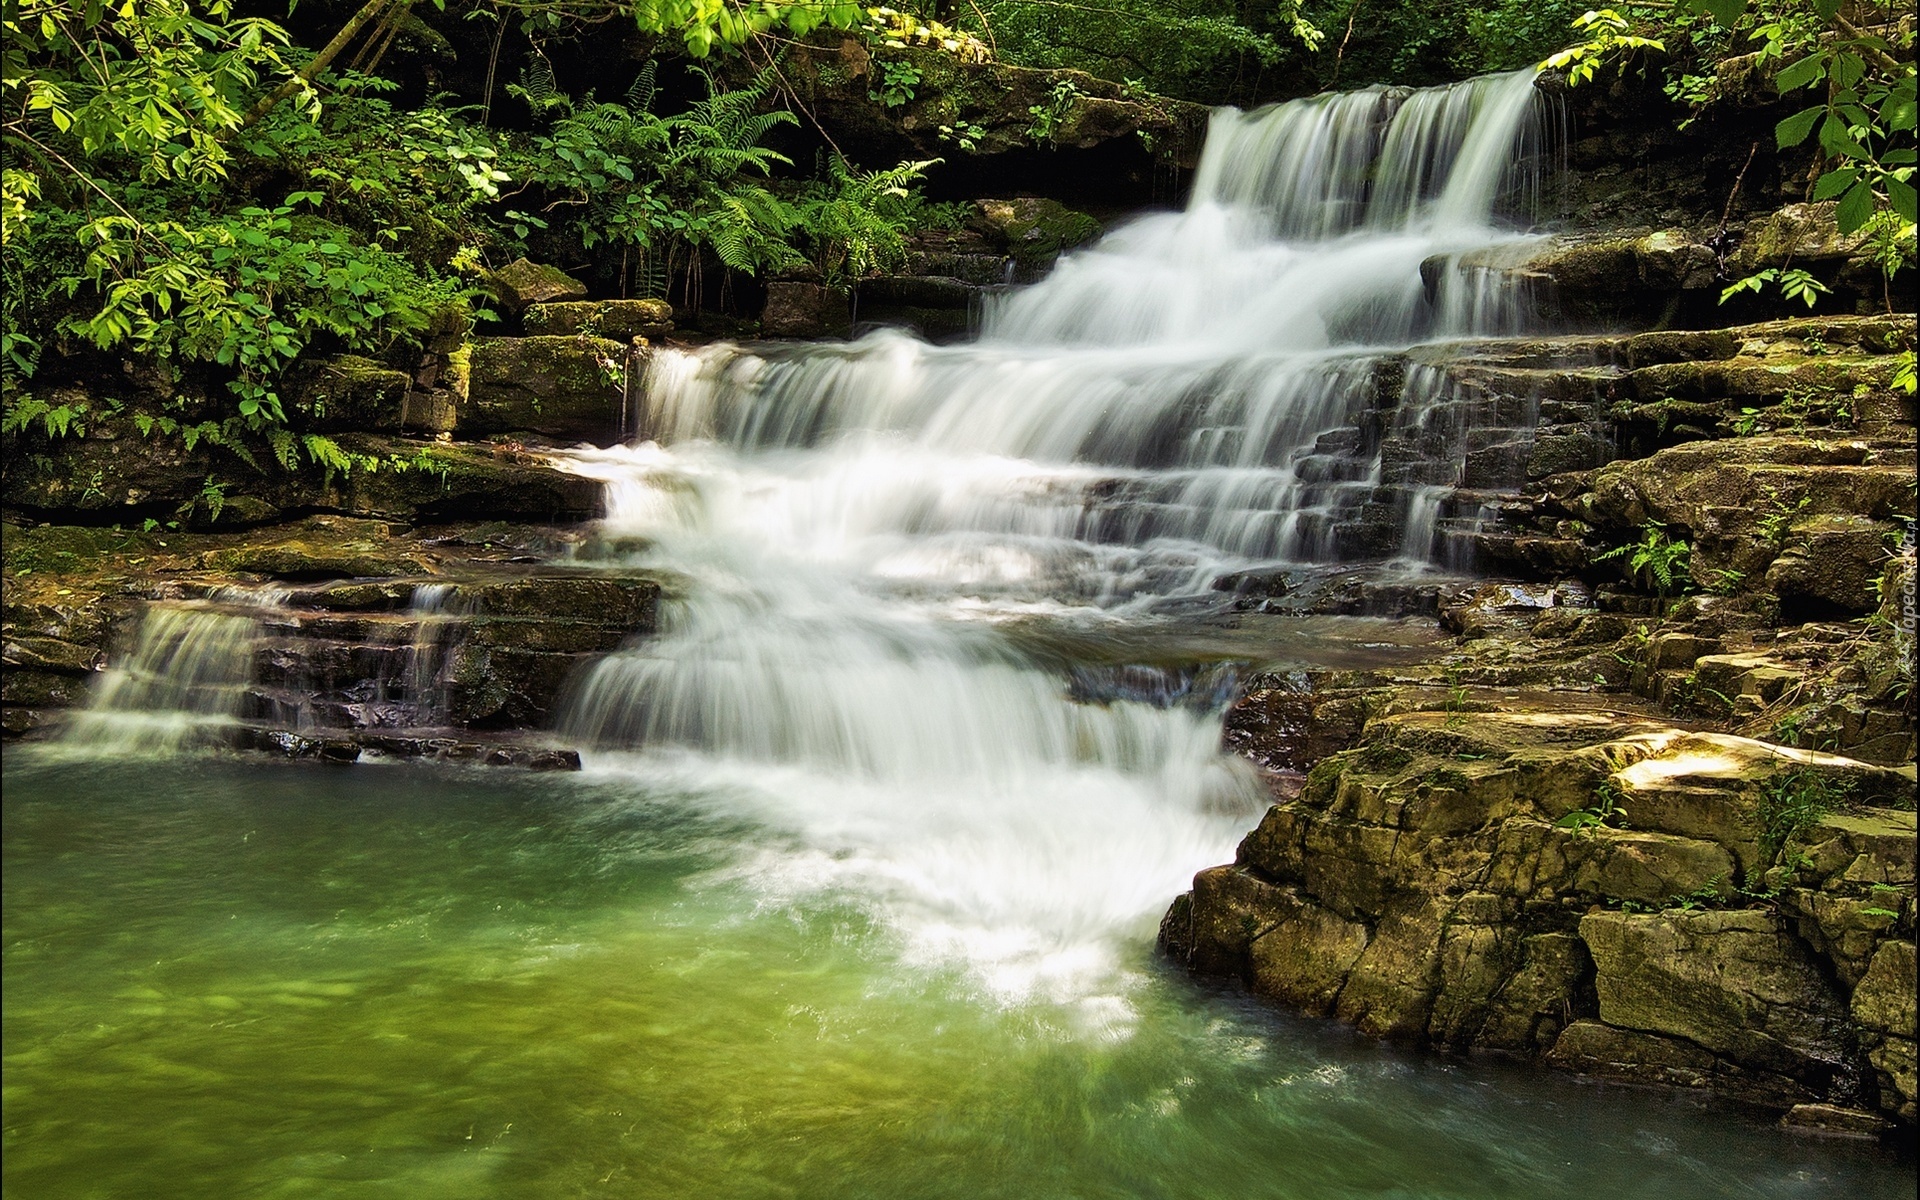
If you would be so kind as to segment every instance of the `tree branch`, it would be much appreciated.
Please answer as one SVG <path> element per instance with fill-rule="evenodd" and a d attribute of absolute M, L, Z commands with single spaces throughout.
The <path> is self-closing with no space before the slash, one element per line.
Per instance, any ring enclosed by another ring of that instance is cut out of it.
<path fill-rule="evenodd" d="M 246 115 L 239 128 L 243 130 L 255 125 L 286 97 L 307 86 L 343 51 L 364 26 L 387 9 L 396 5 L 410 4 L 411 0 L 368 0 L 331 41 L 298 73 L 259 101 Z"/>

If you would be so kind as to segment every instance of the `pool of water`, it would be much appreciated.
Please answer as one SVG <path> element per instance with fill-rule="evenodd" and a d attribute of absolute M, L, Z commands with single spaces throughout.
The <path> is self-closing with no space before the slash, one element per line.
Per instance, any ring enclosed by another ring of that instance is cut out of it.
<path fill-rule="evenodd" d="M 1913 1169 L 1870 1150 L 1795 1141 L 1741 1115 L 1512 1067 L 1451 1061 L 1367 1043 L 1334 1024 L 1286 1018 L 1229 989 L 1200 985 L 1154 960 L 1150 918 L 1127 927 L 1098 990 L 1008 992 L 950 955 L 918 953 L 916 925 L 890 919 L 865 873 L 820 874 L 821 887 L 769 887 L 774 864 L 834 856 L 761 812 L 660 775 L 605 770 L 565 777 L 406 767 L 296 768 L 205 758 L 105 764 L 15 748 L 7 756 L 4 820 L 5 1190 L 8 1197 L 1148 1197 L 1195 1198 L 1907 1197 Z"/>

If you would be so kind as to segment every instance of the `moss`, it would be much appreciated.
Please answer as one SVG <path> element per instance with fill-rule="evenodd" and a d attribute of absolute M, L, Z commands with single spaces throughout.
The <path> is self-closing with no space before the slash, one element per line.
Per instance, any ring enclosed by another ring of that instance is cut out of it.
<path fill-rule="evenodd" d="M 100 560 L 152 552 L 152 538 L 141 533 L 99 528 L 53 525 L 26 528 L 9 524 L 4 527 L 4 568 L 9 577 L 28 572 L 64 572 L 84 569 L 100 564 Z"/>

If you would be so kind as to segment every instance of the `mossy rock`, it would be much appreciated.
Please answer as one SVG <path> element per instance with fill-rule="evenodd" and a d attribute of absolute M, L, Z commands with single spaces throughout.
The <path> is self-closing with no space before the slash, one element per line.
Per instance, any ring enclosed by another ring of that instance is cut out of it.
<path fill-rule="evenodd" d="M 518 313 L 535 304 L 557 301 L 584 299 L 588 293 L 587 286 L 556 267 L 531 261 L 523 257 L 496 271 L 488 272 L 483 280 L 499 304 L 511 313 Z"/>
<path fill-rule="evenodd" d="M 627 433 L 622 427 L 625 374 L 636 367 L 630 346 L 607 338 L 586 336 L 535 336 L 520 338 L 480 338 L 473 343 L 468 398 L 460 407 L 456 431 L 461 438 L 480 438 L 495 434 L 531 433 L 566 441 L 612 444 Z"/>
<path fill-rule="evenodd" d="M 1055 200 L 1035 197 L 975 200 L 972 224 L 1000 242 L 1007 254 L 1026 265 L 1037 265 L 1049 262 L 1065 250 L 1093 240 L 1102 233 L 1102 225 L 1090 215 L 1069 208 Z"/>
<path fill-rule="evenodd" d="M 538 304 L 529 308 L 524 319 L 526 333 L 536 336 L 560 336 L 585 335 L 627 342 L 636 337 L 657 338 L 673 330 L 673 308 L 667 301 L 655 299 L 634 300 L 574 301 Z"/>
<path fill-rule="evenodd" d="M 291 422 L 298 428 L 320 432 L 354 431 L 398 432 L 413 380 L 407 373 L 360 355 L 340 355 L 316 363 L 305 372 L 306 378 L 295 390 L 288 408 Z"/>

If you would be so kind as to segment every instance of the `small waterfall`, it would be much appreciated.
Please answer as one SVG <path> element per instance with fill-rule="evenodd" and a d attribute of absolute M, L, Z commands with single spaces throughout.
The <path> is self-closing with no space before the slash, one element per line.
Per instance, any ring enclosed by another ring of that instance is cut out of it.
<path fill-rule="evenodd" d="M 1526 72 L 1422 92 L 1376 89 L 1215 116 L 1188 210 L 1141 218 L 1062 260 L 1042 282 L 989 299 L 977 341 L 938 347 L 886 329 L 850 343 L 664 350 L 651 357 L 637 444 L 571 454 L 572 468 L 607 484 L 606 554 L 679 571 L 689 585 L 665 610 L 661 636 L 599 662 L 577 686 L 562 728 L 590 748 L 589 769 L 669 776 L 689 801 L 760 822 L 783 837 L 743 869 L 775 896 L 822 887 L 866 898 L 912 958 L 967 964 L 995 995 L 1096 998 L 1113 985 L 1118 940 L 1140 935 L 1195 868 L 1220 860 L 1261 803 L 1245 764 L 1218 749 L 1231 671 L 1043 662 L 1008 640 L 1007 625 L 1039 620 L 1095 631 L 1207 590 L 1218 575 L 1252 565 L 1429 553 L 1460 470 L 1453 420 L 1465 411 L 1447 379 L 1405 359 L 1423 339 L 1511 333 L 1527 315 L 1494 275 L 1458 267 L 1526 237 L 1500 224 L 1539 189 L 1542 104 Z"/>
<path fill-rule="evenodd" d="M 204 603 L 154 604 L 142 617 L 135 645 L 125 661 L 107 671 L 88 708 L 77 716 L 63 737 L 67 743 L 121 754 L 162 753 L 223 740 L 235 725 L 253 674 L 255 649 L 262 635 L 261 611 L 283 601 L 284 591 L 227 587 Z"/>

